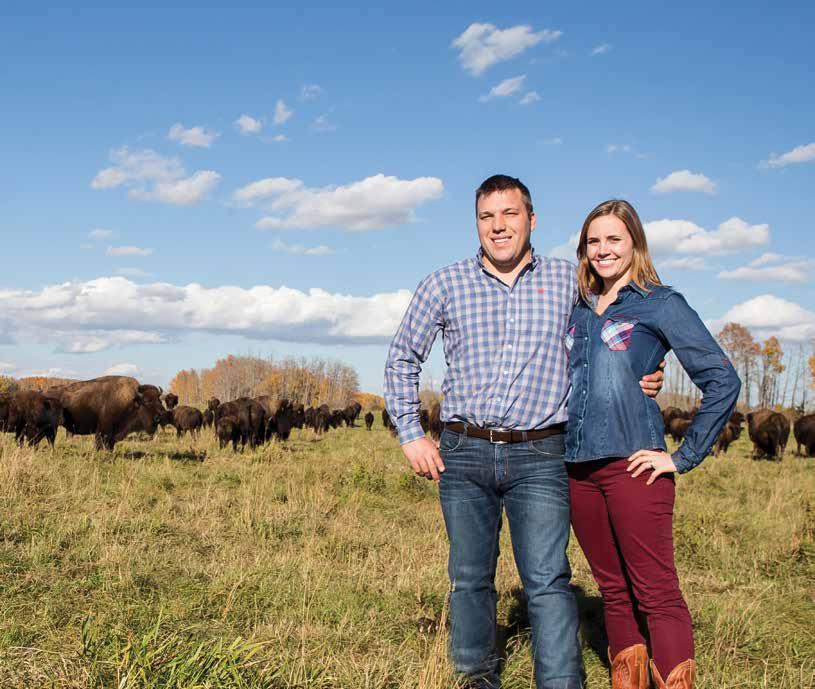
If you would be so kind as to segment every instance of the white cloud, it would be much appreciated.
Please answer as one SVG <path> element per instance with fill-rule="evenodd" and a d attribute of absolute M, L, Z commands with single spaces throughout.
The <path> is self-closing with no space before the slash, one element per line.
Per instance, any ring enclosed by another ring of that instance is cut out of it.
<path fill-rule="evenodd" d="M 764 294 L 748 300 L 731 308 L 720 318 L 713 320 L 708 324 L 713 332 L 718 332 L 726 323 L 735 322 L 747 327 L 762 339 L 774 335 L 782 340 L 805 341 L 815 337 L 815 313 L 795 303 L 771 294 Z"/>
<path fill-rule="evenodd" d="M 774 253 L 766 253 L 747 265 L 731 270 L 720 271 L 716 277 L 726 280 L 757 282 L 764 282 L 771 281 L 778 282 L 801 283 L 812 282 L 815 266 L 815 261 L 807 259 L 787 257 Z"/>
<path fill-rule="evenodd" d="M 221 134 L 213 130 L 208 130 L 200 126 L 195 126 L 187 129 L 180 123 L 176 123 L 169 129 L 168 138 L 171 140 L 176 141 L 183 145 L 189 146 L 210 148 L 215 139 Z"/>
<path fill-rule="evenodd" d="M 763 165 L 768 167 L 777 168 L 792 164 L 797 164 L 809 162 L 815 160 L 815 142 L 799 146 L 781 155 L 771 154 L 770 159 L 764 162 Z"/>
<path fill-rule="evenodd" d="M 553 248 L 548 254 L 550 256 L 556 258 L 560 258 L 576 262 L 576 251 L 580 234 L 580 232 L 576 232 L 570 236 L 566 242 Z"/>
<path fill-rule="evenodd" d="M 650 252 L 658 257 L 672 254 L 721 255 L 734 254 L 767 244 L 770 239 L 769 225 L 750 225 L 738 217 L 733 217 L 720 224 L 716 230 L 709 231 L 689 221 L 664 219 L 645 223 L 644 227 L 647 237 Z"/>
<path fill-rule="evenodd" d="M 275 125 L 282 125 L 290 119 L 294 113 L 293 109 L 288 108 L 282 99 L 277 99 L 273 121 Z"/>
<path fill-rule="evenodd" d="M 559 145 L 563 144 L 563 139 L 560 137 L 551 137 L 553 138 L 546 139 L 541 142 L 545 145 Z"/>
<path fill-rule="evenodd" d="M 283 134 L 277 134 L 271 139 L 275 142 L 284 142 L 288 140 L 287 136 Z"/>
<path fill-rule="evenodd" d="M 596 56 L 600 55 L 605 54 L 612 50 L 613 46 L 607 43 L 603 43 L 595 47 L 591 52 L 591 56 Z"/>
<path fill-rule="evenodd" d="M 302 86 L 300 96 L 301 100 L 307 100 L 316 98 L 320 96 L 322 92 L 322 88 L 316 84 L 307 84 Z"/>
<path fill-rule="evenodd" d="M 149 149 L 134 152 L 125 146 L 111 151 L 110 157 L 116 166 L 100 171 L 91 183 L 93 189 L 109 189 L 124 185 L 129 188 L 128 195 L 132 199 L 156 201 L 178 205 L 189 205 L 203 200 L 217 184 L 221 177 L 218 173 L 210 170 L 198 171 L 191 176 L 185 178 L 186 172 L 178 159 L 165 157 Z"/>
<path fill-rule="evenodd" d="M 703 257 L 680 257 L 661 261 L 658 265 L 658 269 L 692 270 L 695 271 L 704 270 L 706 265 Z"/>
<path fill-rule="evenodd" d="M 630 145 L 626 144 L 610 144 L 606 146 L 606 152 L 611 155 L 620 152 L 625 153 L 629 153 L 632 149 Z"/>
<path fill-rule="evenodd" d="M 529 91 L 524 95 L 520 101 L 519 101 L 521 105 L 528 105 L 541 100 L 540 95 L 535 91 Z"/>
<path fill-rule="evenodd" d="M 703 174 L 699 173 L 694 173 L 686 169 L 672 172 L 665 178 L 658 178 L 656 182 L 651 188 L 651 193 L 669 193 L 677 191 L 699 192 L 709 194 L 715 194 L 716 190 L 716 183 L 711 180 Z"/>
<path fill-rule="evenodd" d="M 8 362 L 0 362 L 0 371 L 9 371 L 14 370 L 16 369 L 16 365 Z"/>
<path fill-rule="evenodd" d="M 221 178 L 220 174 L 211 170 L 202 170 L 187 178 L 169 182 L 159 182 L 151 189 L 131 189 L 128 195 L 134 198 L 147 201 L 158 201 L 176 205 L 192 205 L 206 198 L 209 194 L 218 184 Z"/>
<path fill-rule="evenodd" d="M 493 25 L 485 23 L 472 23 L 450 46 L 459 49 L 459 60 L 463 68 L 477 77 L 493 64 L 510 59 L 541 42 L 550 43 L 559 39 L 563 32 L 546 29 L 535 33 L 529 25 L 520 25 L 504 29 L 499 29 Z"/>
<path fill-rule="evenodd" d="M 444 188 L 441 180 L 434 177 L 422 177 L 407 181 L 381 173 L 347 185 L 318 188 L 309 188 L 299 179 L 269 178 L 255 182 L 237 190 L 232 194 L 235 201 L 249 205 L 265 199 L 269 210 L 276 214 L 262 217 L 255 225 L 263 229 L 304 229 L 329 226 L 336 226 L 352 231 L 364 231 L 401 225 L 415 220 L 415 210 L 419 205 L 440 198 Z"/>
<path fill-rule="evenodd" d="M 241 134 L 257 134 L 263 129 L 263 123 L 261 119 L 257 119 L 247 114 L 242 114 L 234 123 L 234 124 Z"/>
<path fill-rule="evenodd" d="M 103 375 L 116 375 L 137 377 L 140 372 L 141 371 L 137 365 L 130 363 L 121 363 L 112 366 L 105 370 Z"/>
<path fill-rule="evenodd" d="M 106 255 L 111 256 L 137 256 L 144 257 L 152 255 L 153 251 L 151 248 L 142 248 L 135 246 L 120 246 L 116 247 L 108 247 L 106 251 Z"/>
<path fill-rule="evenodd" d="M 496 98 L 500 98 L 509 96 L 519 91 L 527 75 L 520 75 L 515 77 L 509 78 L 504 80 L 490 90 L 488 94 L 480 96 L 479 100 L 483 102 Z"/>
<path fill-rule="evenodd" d="M 295 255 L 318 256 L 329 255 L 335 253 L 333 249 L 326 245 L 320 245 L 312 247 L 308 247 L 298 244 L 288 244 L 280 240 L 276 240 L 272 245 L 272 249 L 276 251 Z"/>
<path fill-rule="evenodd" d="M 105 277 L 85 282 L 69 282 L 45 287 L 40 290 L 0 290 L 0 310 L 10 321 L 20 341 L 55 344 L 66 352 L 88 353 L 135 344 L 168 342 L 190 333 L 236 334 L 256 339 L 319 343 L 386 343 L 393 336 L 412 295 L 406 290 L 362 296 L 332 293 L 316 288 L 307 291 L 261 285 L 246 289 L 234 286 L 208 288 L 196 283 L 180 286 L 164 283 L 137 284 L 123 277 Z"/>
<path fill-rule="evenodd" d="M 87 236 L 89 240 L 95 241 L 99 241 L 113 238 L 115 235 L 115 231 L 108 229 L 96 228 L 89 232 Z"/>
<path fill-rule="evenodd" d="M 323 132 L 329 132 L 336 131 L 337 126 L 330 122 L 328 118 L 328 114 L 325 113 L 320 115 L 314 120 L 313 127 L 316 131 Z"/>

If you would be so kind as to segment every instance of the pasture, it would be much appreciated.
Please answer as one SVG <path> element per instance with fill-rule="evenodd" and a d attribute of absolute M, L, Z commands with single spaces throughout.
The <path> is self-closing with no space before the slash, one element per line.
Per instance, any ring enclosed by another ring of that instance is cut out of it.
<path fill-rule="evenodd" d="M 274 443 L 244 454 L 220 450 L 211 431 L 179 441 L 168 431 L 156 441 L 128 440 L 109 453 L 96 453 L 89 438 L 58 438 L 56 450 L 17 448 L 11 435 L 0 436 L 0 688 L 189 689 L 193 688 L 448 689 L 454 685 L 445 657 L 446 542 L 435 485 L 413 477 L 378 416 L 372 433 L 361 427 L 331 431 L 320 439 L 307 430 L 295 430 L 289 443 Z M 815 686 L 815 459 L 793 457 L 794 441 L 781 462 L 751 461 L 746 431 L 725 457 L 711 458 L 679 482 L 675 529 L 679 574 L 694 617 L 700 689 L 748 688 L 797 689 Z M 506 528 L 497 578 L 505 689 L 533 687 L 524 609 Z M 587 687 L 602 689 L 609 687 L 598 593 L 575 542 L 569 547 L 581 612 Z"/>

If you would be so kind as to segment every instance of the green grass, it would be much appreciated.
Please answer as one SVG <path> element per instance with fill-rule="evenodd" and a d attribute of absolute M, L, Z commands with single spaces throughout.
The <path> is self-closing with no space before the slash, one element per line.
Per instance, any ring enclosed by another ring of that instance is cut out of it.
<path fill-rule="evenodd" d="M 57 449 L 17 449 L 8 435 L 0 440 L 0 687 L 161 689 L 202 688 L 449 689 L 454 683 L 445 656 L 446 542 L 435 485 L 411 476 L 394 439 L 380 427 L 370 434 L 361 428 L 336 430 L 318 440 L 309 432 L 296 430 L 291 441 L 238 455 L 219 450 L 212 436 L 178 442 L 169 433 L 158 440 L 121 443 L 112 455 L 94 452 L 90 439 L 59 437 Z M 815 686 L 815 460 L 786 456 L 782 462 L 751 461 L 744 436 L 725 457 L 711 459 L 679 482 L 675 527 L 679 575 L 694 618 L 700 689 L 754 687 L 786 689 Z M 499 609 L 506 655 L 502 681 L 507 689 L 532 688 L 528 637 L 510 545 L 504 542 L 498 571 Z M 590 687 L 609 687 L 603 655 L 598 594 L 583 556 L 573 542 L 570 555 L 582 610 L 585 666 Z"/>

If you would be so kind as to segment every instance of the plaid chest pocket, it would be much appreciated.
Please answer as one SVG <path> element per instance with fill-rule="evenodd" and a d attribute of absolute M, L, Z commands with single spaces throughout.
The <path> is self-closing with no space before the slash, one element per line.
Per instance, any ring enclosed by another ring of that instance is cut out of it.
<path fill-rule="evenodd" d="M 615 319 L 606 319 L 601 330 L 601 338 L 611 351 L 624 351 L 629 349 L 630 339 L 638 320 L 633 318 L 620 317 Z"/>
<path fill-rule="evenodd" d="M 564 343 L 567 353 L 571 351 L 574 344 L 574 336 L 576 328 L 576 325 L 571 325 L 564 336 Z"/>

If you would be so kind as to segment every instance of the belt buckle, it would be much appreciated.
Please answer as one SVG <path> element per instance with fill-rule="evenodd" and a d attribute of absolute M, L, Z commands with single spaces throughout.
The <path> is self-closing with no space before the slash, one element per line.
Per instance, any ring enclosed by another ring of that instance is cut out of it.
<path fill-rule="evenodd" d="M 497 440 L 493 440 L 493 431 L 502 432 L 507 432 L 500 429 L 496 429 L 490 428 L 489 431 L 489 442 L 493 444 L 507 444 L 509 441 Z"/>

